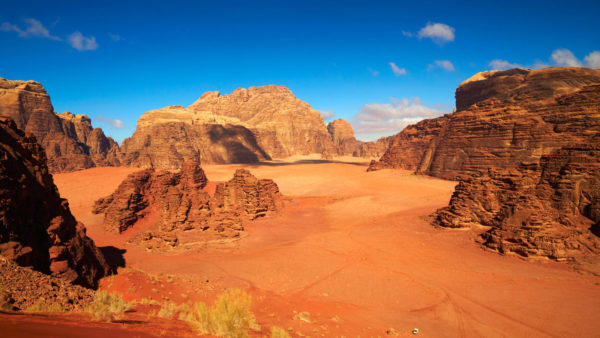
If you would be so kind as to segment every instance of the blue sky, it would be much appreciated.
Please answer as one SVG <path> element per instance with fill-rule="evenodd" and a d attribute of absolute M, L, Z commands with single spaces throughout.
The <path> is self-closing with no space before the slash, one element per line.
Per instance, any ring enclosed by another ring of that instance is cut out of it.
<path fill-rule="evenodd" d="M 287 86 L 300 98 L 328 117 L 347 119 L 353 123 L 359 138 L 368 139 L 396 133 L 408 123 L 451 111 L 454 107 L 454 91 L 458 84 L 477 72 L 497 68 L 566 65 L 600 67 L 600 1 L 477 2 L 443 1 L 199 1 L 141 1 L 119 2 L 47 1 L 5 2 L 0 3 L 0 78 L 40 81 L 45 86 L 57 112 L 67 111 L 92 117 L 93 123 L 120 142 L 133 133 L 137 119 L 146 111 L 176 104 L 188 106 L 205 91 L 216 90 L 226 94 L 240 87 L 276 84 Z"/>

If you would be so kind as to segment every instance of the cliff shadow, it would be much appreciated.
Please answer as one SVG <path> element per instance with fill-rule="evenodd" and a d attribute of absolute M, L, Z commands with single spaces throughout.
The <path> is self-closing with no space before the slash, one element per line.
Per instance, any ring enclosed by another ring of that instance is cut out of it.
<path fill-rule="evenodd" d="M 124 255 L 127 251 L 124 249 L 120 249 L 116 247 L 112 246 L 105 246 L 103 247 L 99 247 L 99 251 L 100 250 L 104 256 L 106 261 L 110 268 L 110 273 L 116 273 L 119 267 L 125 267 L 125 262 Z"/>

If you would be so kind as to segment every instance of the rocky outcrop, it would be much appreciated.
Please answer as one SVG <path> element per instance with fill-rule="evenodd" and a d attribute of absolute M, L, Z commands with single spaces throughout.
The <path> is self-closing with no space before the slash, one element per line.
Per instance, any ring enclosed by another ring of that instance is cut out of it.
<path fill-rule="evenodd" d="M 485 72 L 476 75 L 459 86 L 456 92 L 457 111 L 439 118 L 421 121 L 395 136 L 391 146 L 379 162 L 373 162 L 369 169 L 402 168 L 433 176 L 462 180 L 456 188 L 449 205 L 436 213 L 435 224 L 446 227 L 473 227 L 486 229 L 481 236 L 482 245 L 502 253 L 513 253 L 526 257 L 545 257 L 557 260 L 568 260 L 585 270 L 600 273 L 599 211 L 600 179 L 600 70 L 576 68 L 550 68 L 539 70 L 514 70 Z"/>
<path fill-rule="evenodd" d="M 377 157 L 378 158 L 382 156 L 388 147 L 392 137 L 384 137 L 374 142 L 364 142 L 360 141 L 355 138 L 353 129 L 349 122 L 342 119 L 337 119 L 328 123 L 327 128 L 328 131 L 333 144 L 333 148 L 326 151 L 322 156 L 326 158 L 332 158 L 335 156 L 349 156 L 369 158 Z"/>
<path fill-rule="evenodd" d="M 456 227 L 483 226 L 490 227 L 481 236 L 483 245 L 493 250 L 503 253 L 514 253 L 525 257 L 540 256 L 560 260 L 570 259 L 586 270 L 600 273 L 600 222 L 600 135 L 590 144 L 582 144 L 565 147 L 551 155 L 544 155 L 538 163 L 522 163 L 518 168 L 507 170 L 490 169 L 459 183 L 451 199 L 449 206 L 437 212 L 436 224 L 446 227 Z"/>
<path fill-rule="evenodd" d="M 0 115 L 7 116 L 14 120 L 18 127 L 28 133 L 34 135 L 39 143 L 45 150 L 48 160 L 48 166 L 52 172 L 60 172 L 77 170 L 102 165 L 118 165 L 118 145 L 111 138 L 107 138 L 99 128 L 92 129 L 89 118 L 84 115 L 75 116 L 69 113 L 55 114 L 49 96 L 41 85 L 34 81 L 11 81 L 0 78 Z"/>
<path fill-rule="evenodd" d="M 181 171 L 175 173 L 167 171 L 144 170 L 133 173 L 124 180 L 114 193 L 97 201 L 93 213 L 105 213 L 105 224 L 107 231 L 120 234 L 154 211 L 158 214 L 157 223 L 152 229 L 144 234 L 143 241 L 153 242 L 151 246 L 159 246 L 167 241 L 170 246 L 175 246 L 180 242 L 178 238 L 182 231 L 186 232 L 185 237 L 193 237 L 189 234 L 194 231 L 207 233 L 209 237 L 236 237 L 243 230 L 242 221 L 246 219 L 254 219 L 275 211 L 281 206 L 281 199 L 277 185 L 270 179 L 257 179 L 246 170 L 238 169 L 232 180 L 217 185 L 212 196 L 205 188 L 208 180 L 198 162 L 189 161 L 184 163 Z"/>
<path fill-rule="evenodd" d="M 255 134 L 260 147 L 272 158 L 280 158 L 298 154 L 321 153 L 332 146 L 325 124 L 319 112 L 315 110 L 308 104 L 296 98 L 292 92 L 284 86 L 269 85 L 259 87 L 241 88 L 234 91 L 229 95 L 222 96 L 219 92 L 207 92 L 188 108 L 193 111 L 208 111 L 220 116 L 232 117 L 238 119 Z"/>
<path fill-rule="evenodd" d="M 423 174 L 450 179 L 459 179 L 489 168 L 515 168 L 522 162 L 538 162 L 542 156 L 551 154 L 566 145 L 584 142 L 600 130 L 600 121 L 598 107 L 594 100 L 600 80 L 600 70 L 577 68 L 548 68 L 540 70 L 525 70 L 521 69 L 480 73 L 460 85 L 456 91 L 457 111 L 440 118 L 421 121 L 396 135 L 389 148 L 381 159 L 370 166 L 370 170 L 385 168 L 399 168 L 415 170 Z"/>
<path fill-rule="evenodd" d="M 86 233 L 84 225 L 76 221 L 69 209 L 67 201 L 59 196 L 57 189 L 48 170 L 45 153 L 34 137 L 27 137 L 10 118 L 0 117 L 0 254 L 15 261 L 18 265 L 31 267 L 39 271 L 63 278 L 73 283 L 96 288 L 98 279 L 110 272 L 103 256 Z"/>
<path fill-rule="evenodd" d="M 218 116 L 209 112 L 197 112 L 191 111 L 181 106 L 170 106 L 165 108 L 145 113 L 138 121 L 137 128 L 132 137 L 124 140 L 122 147 L 122 162 L 126 165 L 145 168 L 168 169 L 180 169 L 184 161 L 195 161 L 207 164 L 214 163 L 245 163 L 256 162 L 271 159 L 258 144 L 255 135 L 247 128 L 239 124 L 239 119 Z"/>

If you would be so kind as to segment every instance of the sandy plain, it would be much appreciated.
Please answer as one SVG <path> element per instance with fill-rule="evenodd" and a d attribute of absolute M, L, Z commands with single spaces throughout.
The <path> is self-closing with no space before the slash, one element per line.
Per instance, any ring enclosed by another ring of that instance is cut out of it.
<path fill-rule="evenodd" d="M 121 293 L 128 300 L 152 297 L 159 300 L 212 302 L 221 291 L 234 287 L 244 289 L 253 296 L 253 310 L 262 329 L 256 336 L 266 335 L 272 325 L 283 327 L 293 336 L 332 337 L 385 336 L 390 333 L 408 337 L 416 327 L 421 335 L 432 337 L 535 337 L 539 336 L 586 337 L 600 336 L 600 277 L 574 272 L 567 264 L 545 260 L 528 261 L 514 256 L 503 256 L 483 249 L 476 243 L 477 231 L 439 229 L 430 225 L 429 215 L 447 204 L 456 183 L 412 174 L 408 171 L 386 170 L 366 173 L 366 163 L 324 161 L 307 159 L 254 165 L 203 165 L 209 181 L 224 181 L 231 178 L 236 168 L 248 168 L 257 178 L 274 178 L 285 198 L 285 209 L 275 215 L 244 224 L 246 232 L 240 239 L 221 243 L 194 243 L 169 253 L 148 252 L 126 241 L 144 228 L 144 221 L 121 235 L 107 234 L 103 227 L 103 216 L 90 213 L 94 201 L 111 193 L 128 174 L 136 170 L 131 168 L 97 168 L 53 176 L 61 194 L 68 199 L 73 215 L 87 226 L 89 236 L 104 250 L 114 255 L 120 266 L 118 275 L 102 280 L 101 288 Z M 118 336 L 128 330 L 138 335 L 192 335 L 181 323 L 148 323 L 138 314 L 129 324 L 96 324 L 96 333 L 112 330 Z M 0 316 L 0 328 L 19 333 L 19 328 L 73 325 L 88 330 L 76 317 L 71 317 L 72 324 L 56 324 L 56 318 L 21 316 L 8 319 Z"/>

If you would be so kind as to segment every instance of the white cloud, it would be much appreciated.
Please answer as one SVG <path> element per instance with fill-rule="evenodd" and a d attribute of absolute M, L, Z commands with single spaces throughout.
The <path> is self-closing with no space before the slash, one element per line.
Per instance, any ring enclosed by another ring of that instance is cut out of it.
<path fill-rule="evenodd" d="M 594 51 L 590 53 L 584 58 L 584 59 L 586 66 L 590 68 L 596 68 L 594 69 L 600 68 L 600 51 Z"/>
<path fill-rule="evenodd" d="M 427 68 L 428 71 L 438 68 L 441 68 L 447 71 L 453 71 L 455 70 L 454 66 L 452 62 L 448 60 L 435 60 L 433 64 L 429 64 Z"/>
<path fill-rule="evenodd" d="M 118 129 L 122 129 L 126 127 L 123 121 L 119 119 L 110 119 L 102 116 L 98 116 L 94 119 L 100 122 L 104 122 L 108 123 L 114 128 Z"/>
<path fill-rule="evenodd" d="M 559 66 L 578 67 L 582 66 L 581 62 L 577 59 L 571 51 L 567 49 L 557 49 L 551 54 L 551 58 L 554 63 Z"/>
<path fill-rule="evenodd" d="M 420 38 L 430 38 L 435 42 L 440 44 L 447 42 L 454 41 L 455 37 L 455 30 L 454 28 L 443 23 L 427 23 L 427 25 L 420 30 L 417 35 Z"/>
<path fill-rule="evenodd" d="M 489 64 L 489 67 L 495 70 L 503 70 L 515 68 L 522 68 L 522 66 L 518 64 L 514 64 L 509 62 L 505 60 L 495 59 L 496 60 L 492 60 Z"/>
<path fill-rule="evenodd" d="M 120 35 L 116 34 L 108 33 L 110 34 L 108 34 L 112 41 L 117 42 L 122 41 L 123 39 Z"/>
<path fill-rule="evenodd" d="M 372 74 L 370 75 L 377 76 L 378 76 L 380 72 L 377 70 L 373 70 L 375 69 L 368 68 L 368 71 Z"/>
<path fill-rule="evenodd" d="M 402 34 L 403 35 L 407 37 L 413 37 L 413 33 L 408 31 L 404 31 L 403 29 Z"/>
<path fill-rule="evenodd" d="M 25 29 L 20 29 L 17 25 L 7 22 L 2 23 L 0 27 L 0 31 L 8 32 L 13 31 L 17 33 L 19 37 L 23 38 L 30 37 L 35 37 L 46 38 L 54 40 L 61 41 L 62 40 L 58 37 L 51 35 L 47 28 L 45 28 L 41 22 L 35 19 L 29 18 L 23 20 L 25 24 Z"/>
<path fill-rule="evenodd" d="M 79 51 L 94 50 L 98 48 L 95 37 L 87 37 L 83 36 L 81 32 L 77 31 L 68 36 L 68 41 L 71 46 Z"/>
<path fill-rule="evenodd" d="M 405 75 L 407 73 L 405 68 L 399 68 L 394 62 L 390 62 L 389 64 L 395 76 Z"/>
<path fill-rule="evenodd" d="M 335 114 L 332 110 L 322 110 L 324 111 L 320 111 L 320 113 L 324 120 L 332 119 Z"/>
<path fill-rule="evenodd" d="M 593 51 L 584 57 L 584 62 L 582 62 L 568 49 L 561 48 L 553 51 L 550 57 L 550 62 L 545 62 L 536 60 L 533 65 L 529 65 L 521 66 L 520 64 L 512 63 L 508 61 L 499 59 L 492 60 L 489 64 L 490 68 L 499 70 L 513 68 L 527 68 L 538 69 L 550 67 L 577 67 L 600 68 L 600 51 Z"/>
<path fill-rule="evenodd" d="M 412 100 L 391 98 L 392 103 L 370 103 L 366 104 L 361 107 L 361 112 L 356 114 L 351 123 L 356 133 L 366 134 L 373 133 L 395 133 L 400 131 L 408 125 L 415 123 L 425 118 L 437 117 L 443 114 L 442 111 L 424 106 L 417 97 Z"/>

